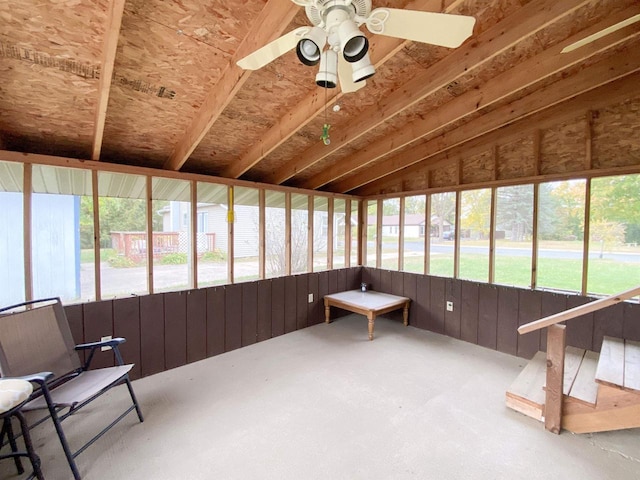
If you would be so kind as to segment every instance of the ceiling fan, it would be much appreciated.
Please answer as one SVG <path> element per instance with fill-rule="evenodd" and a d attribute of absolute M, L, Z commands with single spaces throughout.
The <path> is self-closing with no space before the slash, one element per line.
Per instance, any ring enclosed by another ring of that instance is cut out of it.
<path fill-rule="evenodd" d="M 339 82 L 344 93 L 357 91 L 365 85 L 365 80 L 376 72 L 368 56 L 369 41 L 359 28 L 364 24 L 371 33 L 452 48 L 459 47 L 472 33 L 476 18 L 468 16 L 389 8 L 372 8 L 371 0 L 292 0 L 295 4 L 305 7 L 305 12 L 312 26 L 298 28 L 280 37 L 238 61 L 237 65 L 246 70 L 258 70 L 295 47 L 298 58 L 304 64 L 310 66 L 320 64 L 316 79 L 317 85 L 327 88 L 335 88 Z"/>

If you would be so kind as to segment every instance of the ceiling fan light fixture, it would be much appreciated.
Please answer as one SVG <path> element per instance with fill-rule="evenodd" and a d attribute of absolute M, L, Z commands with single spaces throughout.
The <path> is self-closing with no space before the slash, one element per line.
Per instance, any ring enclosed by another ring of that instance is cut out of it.
<path fill-rule="evenodd" d="M 360 82 L 369 78 L 375 74 L 375 68 L 372 64 L 369 57 L 368 53 L 366 53 L 361 59 L 356 62 L 352 63 L 352 78 L 354 83 Z"/>
<path fill-rule="evenodd" d="M 351 63 L 356 62 L 363 58 L 367 53 L 369 44 L 367 38 L 358 27 L 353 20 L 345 20 L 338 26 L 338 34 L 340 41 L 340 45 L 343 56 L 346 61 Z"/>
<path fill-rule="evenodd" d="M 326 44 L 327 38 L 326 32 L 321 27 L 312 27 L 301 39 L 297 44 L 296 49 L 297 56 L 302 63 L 308 66 L 313 66 L 320 63 L 322 51 Z"/>
<path fill-rule="evenodd" d="M 337 71 L 338 58 L 336 52 L 330 49 L 326 49 L 322 54 L 321 57 L 319 70 L 316 76 L 316 84 L 321 87 L 326 88 L 336 88 L 338 80 Z"/>

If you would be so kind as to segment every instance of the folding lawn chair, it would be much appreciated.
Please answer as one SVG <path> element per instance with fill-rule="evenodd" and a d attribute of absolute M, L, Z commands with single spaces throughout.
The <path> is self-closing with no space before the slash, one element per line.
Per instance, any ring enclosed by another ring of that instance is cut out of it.
<path fill-rule="evenodd" d="M 3 377 L 21 377 L 38 385 L 28 402 L 22 407 L 22 411 L 47 409 L 49 413 L 29 427 L 33 428 L 51 416 L 69 465 L 76 480 L 81 478 L 74 459 L 135 408 L 141 423 L 143 417 L 132 388 L 128 373 L 133 365 L 124 365 L 118 346 L 126 340 L 119 337 L 108 341 L 83 344 L 75 346 L 64 310 L 59 297 L 27 302 L 0 309 L 0 372 Z M 61 424 L 62 421 L 113 387 L 126 382 L 133 404 L 111 423 L 75 452 L 71 451 Z M 96 349 L 105 346 L 113 347 L 117 366 L 92 370 L 88 370 Z M 87 350 L 86 361 L 83 365 L 78 355 L 79 350 Z"/>

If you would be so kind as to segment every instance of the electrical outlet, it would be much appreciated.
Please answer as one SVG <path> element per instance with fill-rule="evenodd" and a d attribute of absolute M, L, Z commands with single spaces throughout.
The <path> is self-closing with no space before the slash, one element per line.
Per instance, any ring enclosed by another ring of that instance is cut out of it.
<path fill-rule="evenodd" d="M 313 293 L 309 293 L 308 296 L 308 303 L 312 303 L 314 300 L 314 298 Z"/>
<path fill-rule="evenodd" d="M 452 301 L 447 301 L 446 303 L 446 307 L 447 311 L 452 312 L 454 310 L 453 303 Z"/>
<path fill-rule="evenodd" d="M 108 335 L 110 336 L 105 336 L 101 337 L 101 341 L 108 341 L 112 339 L 112 336 Z M 112 347 L 108 346 L 103 346 L 102 348 L 101 346 L 101 351 L 107 351 L 112 349 Z"/>

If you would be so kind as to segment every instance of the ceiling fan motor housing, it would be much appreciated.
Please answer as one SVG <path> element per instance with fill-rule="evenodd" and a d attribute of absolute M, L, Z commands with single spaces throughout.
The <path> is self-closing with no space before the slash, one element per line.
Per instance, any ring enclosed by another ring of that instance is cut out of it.
<path fill-rule="evenodd" d="M 323 26 L 327 25 L 326 20 L 327 13 L 331 10 L 337 7 L 344 9 L 349 13 L 349 17 L 353 20 L 357 17 L 364 19 L 368 17 L 371 11 L 372 4 L 371 0 L 318 0 L 305 5 L 305 12 L 312 25 L 317 26 Z M 358 24 L 363 23 L 360 20 Z"/>

